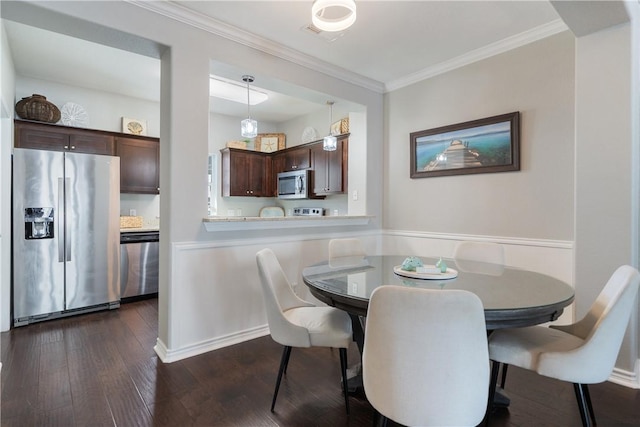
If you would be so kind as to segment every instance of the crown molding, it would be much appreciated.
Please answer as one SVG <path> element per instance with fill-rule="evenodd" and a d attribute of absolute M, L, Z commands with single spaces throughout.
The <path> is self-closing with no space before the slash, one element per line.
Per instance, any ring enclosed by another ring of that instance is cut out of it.
<path fill-rule="evenodd" d="M 390 82 L 385 85 L 385 92 L 390 92 L 467 65 L 508 51 L 545 38 L 559 33 L 568 30 L 567 26 L 562 20 L 558 19 L 548 23 L 537 27 L 530 30 L 507 38 L 475 50 L 460 56 Z"/>
<path fill-rule="evenodd" d="M 325 74 L 378 93 L 384 93 L 384 84 L 352 72 L 343 68 L 334 66 L 298 51 L 274 42 L 187 8 L 176 2 L 160 1 L 124 0 L 131 4 L 210 33 L 215 35 L 260 51 L 321 73 Z"/>
<path fill-rule="evenodd" d="M 363 76 L 340 67 L 334 66 L 311 56 L 261 37 L 185 7 L 176 2 L 162 1 L 124 0 L 129 3 L 218 36 L 288 61 L 312 70 L 325 74 L 378 93 L 390 92 L 473 63 L 508 51 L 562 32 L 569 29 L 562 20 L 558 19 L 530 30 L 507 38 L 452 59 L 392 81 L 385 84 Z"/>

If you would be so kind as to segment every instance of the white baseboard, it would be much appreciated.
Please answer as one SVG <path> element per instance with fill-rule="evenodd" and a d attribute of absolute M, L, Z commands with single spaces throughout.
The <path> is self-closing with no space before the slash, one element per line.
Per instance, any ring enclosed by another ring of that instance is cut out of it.
<path fill-rule="evenodd" d="M 267 324 L 262 326 L 239 332 L 229 335 L 201 342 L 178 349 L 168 349 L 162 340 L 158 337 L 157 343 L 154 347 L 155 352 L 163 363 L 171 363 L 194 356 L 218 349 L 247 341 L 267 335 L 269 335 L 269 329 Z"/>
<path fill-rule="evenodd" d="M 640 389 L 640 359 L 638 359 L 635 364 L 635 372 L 624 370 L 618 368 L 614 368 L 613 374 L 609 377 L 609 381 L 623 386 L 635 389 Z"/>

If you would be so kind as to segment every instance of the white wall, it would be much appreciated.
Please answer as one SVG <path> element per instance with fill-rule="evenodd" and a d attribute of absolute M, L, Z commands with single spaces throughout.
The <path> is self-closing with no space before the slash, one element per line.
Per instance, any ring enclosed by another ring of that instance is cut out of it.
<path fill-rule="evenodd" d="M 160 209 L 160 195 L 146 194 L 138 194 L 120 193 L 120 215 L 130 215 L 130 210 L 134 209 L 137 216 L 143 216 L 143 226 L 158 226 L 160 217 L 159 215 Z"/>
<path fill-rule="evenodd" d="M 389 93 L 385 97 L 387 141 L 385 147 L 385 228 L 396 230 L 436 231 L 445 233 L 561 240 L 573 240 L 574 138 L 573 100 L 574 46 L 573 35 L 565 32 Z M 507 113 L 520 110 L 521 136 L 521 171 L 511 172 L 411 179 L 409 175 L 409 133 Z"/>
<path fill-rule="evenodd" d="M 615 268 L 623 264 L 639 265 L 633 255 L 633 247 L 637 245 L 633 212 L 637 190 L 631 186 L 639 171 L 632 169 L 632 165 L 637 163 L 637 150 L 633 146 L 638 144 L 637 123 L 637 83 L 638 75 L 631 72 L 636 68 L 632 62 L 633 33 L 630 25 L 622 25 L 577 39 L 576 58 L 576 249 L 575 259 L 576 283 L 581 287 L 576 299 L 576 309 L 579 316 L 585 314 Z M 640 382 L 638 367 L 638 348 L 640 337 L 638 318 L 634 316 L 618 359 L 618 367 L 631 371 L 636 370 L 636 382 Z"/>
<path fill-rule="evenodd" d="M 14 66 L 11 57 L 11 50 L 7 43 L 7 38 L 4 27 L 0 20 L 0 89 L 0 215 L 0 331 L 7 331 L 10 327 L 10 284 L 11 258 L 10 254 L 11 240 L 11 157 L 13 127 L 13 106 L 15 79 Z"/>
<path fill-rule="evenodd" d="M 65 103 L 72 102 L 81 105 L 85 110 L 89 118 L 86 128 L 116 132 L 122 132 L 122 117 L 137 119 L 147 121 L 147 136 L 160 137 L 160 111 L 158 102 L 79 87 L 20 76 L 18 76 L 15 83 L 16 91 L 16 101 L 34 94 L 40 94 L 46 96 L 47 100 L 55 104 L 58 108 L 62 108 Z"/>
<path fill-rule="evenodd" d="M 350 112 L 348 108 L 337 100 L 333 107 L 333 112 L 331 113 L 329 106 L 314 113 L 301 116 L 283 123 L 279 124 L 279 132 L 283 132 L 287 134 L 287 147 L 290 147 L 302 144 L 302 135 L 306 127 L 310 127 L 314 128 L 317 134 L 317 139 L 321 139 L 329 134 L 331 120 L 335 121 L 348 117 Z"/>

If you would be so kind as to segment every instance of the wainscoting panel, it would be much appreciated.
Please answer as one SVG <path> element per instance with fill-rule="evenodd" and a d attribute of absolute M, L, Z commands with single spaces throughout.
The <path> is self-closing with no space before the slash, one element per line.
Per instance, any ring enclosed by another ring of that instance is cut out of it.
<path fill-rule="evenodd" d="M 158 342 L 157 352 L 166 363 L 267 334 L 268 330 L 255 258 L 255 253 L 266 247 L 273 249 L 282 265 L 296 293 L 305 299 L 318 303 L 310 294 L 301 279 L 302 268 L 326 259 L 328 255 L 328 243 L 331 238 L 356 237 L 361 239 L 367 253 L 451 257 L 456 244 L 462 240 L 494 241 L 505 245 L 506 264 L 547 274 L 572 284 L 572 242 L 539 241 L 522 239 L 508 239 L 386 230 L 374 233 L 283 236 L 278 240 L 264 238 L 175 244 L 172 248 L 172 270 L 168 297 L 169 319 L 168 342 Z M 573 312 L 570 306 L 561 317 L 561 321 L 568 323 L 573 320 Z"/>
<path fill-rule="evenodd" d="M 267 334 L 268 330 L 255 256 L 259 250 L 268 247 L 274 250 L 296 293 L 303 298 L 316 303 L 320 302 L 311 297 L 301 279 L 301 272 L 304 267 L 328 259 L 328 243 L 331 238 L 348 237 L 361 237 L 366 250 L 371 253 L 377 253 L 379 241 L 379 232 L 361 234 L 336 234 L 285 236 L 277 240 L 264 238 L 190 243 L 177 243 L 172 246 L 172 265 L 168 296 L 169 327 L 167 342 L 158 341 L 156 351 L 163 362 L 171 362 Z"/>
<path fill-rule="evenodd" d="M 457 244 L 462 241 L 475 241 L 492 242 L 502 244 L 505 250 L 505 264 L 508 266 L 521 268 L 545 274 L 563 281 L 574 287 L 573 262 L 573 242 L 567 241 L 559 241 L 524 239 L 504 238 L 492 236 L 480 236 L 417 232 L 400 230 L 383 230 L 382 235 L 381 247 L 384 254 L 414 255 L 418 256 L 452 258 Z M 564 324 L 573 322 L 574 314 L 573 304 L 565 309 L 558 322 Z"/>

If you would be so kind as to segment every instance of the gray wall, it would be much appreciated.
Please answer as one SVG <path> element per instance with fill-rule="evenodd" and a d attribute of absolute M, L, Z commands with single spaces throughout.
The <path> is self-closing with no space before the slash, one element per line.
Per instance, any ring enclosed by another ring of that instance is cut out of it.
<path fill-rule="evenodd" d="M 479 235 L 565 240 L 573 240 L 574 140 L 573 110 L 574 38 L 568 31 L 395 91 L 385 96 L 385 114 L 387 137 L 385 145 L 385 228 Z M 513 172 L 409 179 L 409 133 L 507 113 L 514 111 L 521 112 L 521 171 Z"/>

